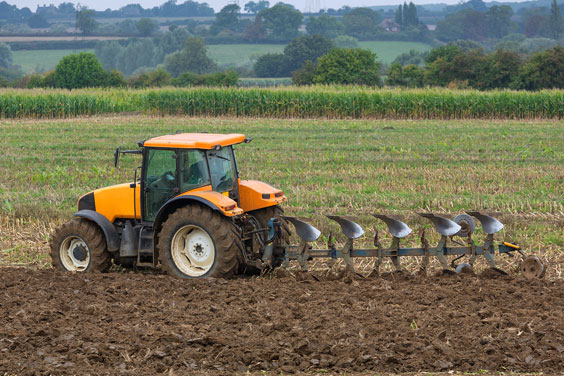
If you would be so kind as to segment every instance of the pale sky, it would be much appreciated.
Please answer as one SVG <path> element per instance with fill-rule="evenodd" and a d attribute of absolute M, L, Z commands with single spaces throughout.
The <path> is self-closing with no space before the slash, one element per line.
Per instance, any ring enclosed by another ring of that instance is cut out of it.
<path fill-rule="evenodd" d="M 283 0 L 284 2 L 292 4 L 298 9 L 302 11 L 306 8 L 306 1 L 311 1 L 314 5 L 317 1 L 321 8 L 332 8 L 337 9 L 344 5 L 352 7 L 365 6 L 392 5 L 396 5 L 404 2 L 404 0 L 353 0 L 349 1 L 337 0 Z M 133 3 L 138 3 L 144 8 L 151 8 L 163 4 L 167 0 L 81 0 L 80 4 L 96 10 L 104 10 L 108 8 L 116 10 L 125 5 Z M 46 0 L 42 1 L 30 0 L 6 0 L 10 4 L 17 5 L 19 8 L 28 7 L 34 12 L 38 5 L 58 4 L 65 1 L 53 1 Z M 235 2 L 237 0 L 193 0 L 199 2 L 206 2 L 217 11 L 227 4 Z M 413 2 L 417 5 L 430 3 L 434 4 L 438 3 L 455 4 L 459 3 L 459 0 L 418 0 Z M 248 0 L 239 0 L 239 4 L 242 8 Z M 270 0 L 271 6 L 281 0 Z M 177 3 L 181 3 L 186 0 L 177 0 Z M 76 1 L 71 0 L 67 0 L 68 2 L 77 3 Z M 485 0 L 486 2 L 492 0 Z"/>

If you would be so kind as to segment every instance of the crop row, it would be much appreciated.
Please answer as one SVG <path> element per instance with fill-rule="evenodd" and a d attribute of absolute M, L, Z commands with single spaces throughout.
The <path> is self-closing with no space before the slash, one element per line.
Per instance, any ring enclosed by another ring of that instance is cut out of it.
<path fill-rule="evenodd" d="M 0 118 L 57 118 L 114 113 L 140 112 L 159 115 L 222 116 L 249 117 L 305 118 L 461 119 L 485 118 L 490 119 L 522 119 L 541 118 L 560 119 L 564 117 L 564 91 L 555 90 L 534 92 L 502 91 L 479 92 L 475 91 L 455 91 L 444 89 L 381 90 L 356 87 L 320 87 L 292 88 L 253 88 L 249 89 L 239 88 L 150 89 L 142 90 L 121 89 L 64 91 L 60 90 L 12 90 L 0 91 Z"/>

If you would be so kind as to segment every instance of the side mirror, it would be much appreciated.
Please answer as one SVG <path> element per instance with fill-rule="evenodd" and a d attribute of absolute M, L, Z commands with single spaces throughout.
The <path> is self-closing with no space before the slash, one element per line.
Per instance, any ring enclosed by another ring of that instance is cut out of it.
<path fill-rule="evenodd" d="M 119 159 L 120 151 L 120 147 L 117 147 L 114 153 L 114 166 L 117 167 Z"/>

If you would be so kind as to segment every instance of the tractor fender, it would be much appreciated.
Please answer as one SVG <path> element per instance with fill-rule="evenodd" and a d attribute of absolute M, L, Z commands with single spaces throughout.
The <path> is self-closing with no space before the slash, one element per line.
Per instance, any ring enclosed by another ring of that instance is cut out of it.
<path fill-rule="evenodd" d="M 204 199 L 204 198 L 192 195 L 181 195 L 173 198 L 166 202 L 159 210 L 155 217 L 153 229 L 157 229 L 161 227 L 160 226 L 168 216 L 171 213 L 175 210 L 189 203 L 197 202 L 203 204 L 208 207 L 215 211 L 222 212 L 217 206 L 208 200 Z M 155 234 L 157 233 L 155 230 Z"/>
<path fill-rule="evenodd" d="M 97 224 L 103 232 L 106 238 L 107 248 L 109 252 L 114 252 L 120 249 L 120 238 L 113 225 L 106 217 L 99 213 L 95 211 L 91 210 L 80 210 L 73 215 L 76 217 L 87 219 Z"/>

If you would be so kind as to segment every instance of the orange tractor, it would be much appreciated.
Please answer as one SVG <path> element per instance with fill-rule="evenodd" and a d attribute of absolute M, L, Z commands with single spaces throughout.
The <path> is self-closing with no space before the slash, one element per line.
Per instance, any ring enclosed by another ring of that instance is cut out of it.
<path fill-rule="evenodd" d="M 116 167 L 121 154 L 141 154 L 140 180 L 136 168 L 134 182 L 98 189 L 80 197 L 74 219 L 62 225 L 53 235 L 50 244 L 53 266 L 70 271 L 107 271 L 113 263 L 127 267 L 140 266 L 161 267 L 168 274 L 179 277 L 228 277 L 246 268 L 261 269 L 267 264 L 275 266 L 282 262 L 284 251 L 280 243 L 290 236 L 286 225 L 279 219 L 282 211 L 278 204 L 287 200 L 282 191 L 262 182 L 240 179 L 233 145 L 251 142 L 242 134 L 185 133 L 162 136 L 139 142 L 140 149 L 122 151 L 118 148 L 114 154 Z M 268 222 L 278 219 L 277 236 L 270 236 L 270 242 L 266 244 Z"/>

